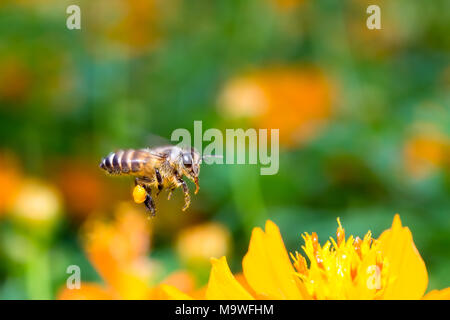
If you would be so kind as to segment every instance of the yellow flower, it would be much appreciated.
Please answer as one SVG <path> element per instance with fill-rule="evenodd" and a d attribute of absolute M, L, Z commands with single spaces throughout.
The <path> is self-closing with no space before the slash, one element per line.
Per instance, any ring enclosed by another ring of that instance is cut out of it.
<path fill-rule="evenodd" d="M 249 249 L 243 260 L 243 277 L 234 277 L 227 264 L 225 257 L 213 259 L 209 282 L 205 295 L 205 299 L 422 299 L 444 299 L 450 297 L 450 289 L 432 291 L 424 297 L 428 282 L 428 277 L 425 264 L 415 246 L 409 228 L 402 226 L 399 215 L 396 215 L 391 228 L 383 232 L 378 239 L 373 239 L 370 230 L 363 239 L 351 236 L 346 239 L 345 232 L 338 219 L 339 226 L 337 230 L 336 239 L 331 238 L 321 247 L 316 233 L 303 234 L 304 244 L 303 249 L 305 256 L 299 253 L 291 254 L 292 263 L 286 250 L 278 228 L 273 222 L 267 221 L 264 232 L 261 228 L 254 228 L 250 242 Z M 172 298 L 179 298 L 175 289 L 168 295 Z"/>

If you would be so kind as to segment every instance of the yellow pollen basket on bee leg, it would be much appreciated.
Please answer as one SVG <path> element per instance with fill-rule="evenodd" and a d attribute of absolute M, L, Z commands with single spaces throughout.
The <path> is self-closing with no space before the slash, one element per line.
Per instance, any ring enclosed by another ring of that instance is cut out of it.
<path fill-rule="evenodd" d="M 146 190 L 141 186 L 137 184 L 133 190 L 133 198 L 135 202 L 139 204 L 144 202 L 146 198 L 147 194 Z"/>

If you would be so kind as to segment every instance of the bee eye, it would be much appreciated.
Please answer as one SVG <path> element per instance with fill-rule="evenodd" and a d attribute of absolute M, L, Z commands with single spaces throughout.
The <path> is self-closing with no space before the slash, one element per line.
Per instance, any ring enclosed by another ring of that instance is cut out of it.
<path fill-rule="evenodd" d="M 183 157 L 183 162 L 184 166 L 187 166 L 185 167 L 190 168 L 192 165 L 192 157 L 188 154 L 184 154 Z"/>

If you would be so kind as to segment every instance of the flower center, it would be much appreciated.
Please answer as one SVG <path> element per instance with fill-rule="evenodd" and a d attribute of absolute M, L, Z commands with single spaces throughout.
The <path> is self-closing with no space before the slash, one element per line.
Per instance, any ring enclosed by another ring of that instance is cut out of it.
<path fill-rule="evenodd" d="M 338 217 L 338 226 L 336 234 L 336 241 L 331 237 L 322 247 L 315 232 L 311 234 L 306 233 L 302 235 L 305 244 L 302 248 L 309 262 L 299 253 L 295 251 L 295 256 L 291 254 L 297 274 L 311 296 L 316 299 L 376 299 L 382 296 L 387 284 L 394 280 L 389 278 L 389 263 L 383 255 L 377 240 L 373 239 L 370 231 L 362 238 L 350 236 L 346 241 L 345 232 Z"/>

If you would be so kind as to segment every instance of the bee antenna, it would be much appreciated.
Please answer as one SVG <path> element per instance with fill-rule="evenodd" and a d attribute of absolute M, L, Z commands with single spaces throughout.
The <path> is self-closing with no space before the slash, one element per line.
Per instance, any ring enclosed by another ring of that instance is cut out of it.
<path fill-rule="evenodd" d="M 204 155 L 202 156 L 203 160 L 205 158 L 223 158 L 223 155 L 213 155 L 209 154 L 211 155 Z"/>
<path fill-rule="evenodd" d="M 209 154 L 211 155 L 203 155 L 201 159 L 203 160 L 201 161 L 202 163 L 204 159 L 209 158 L 223 158 L 223 155 L 213 155 Z"/>

